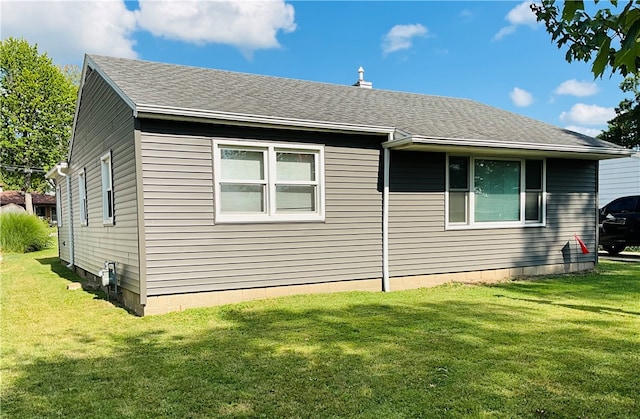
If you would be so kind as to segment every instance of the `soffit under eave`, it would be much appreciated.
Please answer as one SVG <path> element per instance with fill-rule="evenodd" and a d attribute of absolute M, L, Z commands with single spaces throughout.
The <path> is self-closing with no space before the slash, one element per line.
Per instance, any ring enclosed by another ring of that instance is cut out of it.
<path fill-rule="evenodd" d="M 409 139 L 405 139 L 402 141 L 390 141 L 382 145 L 391 150 L 413 151 L 422 152 L 444 152 L 448 153 L 477 155 L 531 157 L 549 157 L 578 159 L 601 160 L 628 157 L 634 152 L 626 149 L 608 148 L 599 149 L 592 147 L 582 147 L 578 146 L 560 147 L 552 145 L 533 145 L 513 147 L 513 145 L 505 146 L 500 146 L 493 144 L 453 144 L 447 143 L 435 144 L 423 142 L 414 142 Z"/>

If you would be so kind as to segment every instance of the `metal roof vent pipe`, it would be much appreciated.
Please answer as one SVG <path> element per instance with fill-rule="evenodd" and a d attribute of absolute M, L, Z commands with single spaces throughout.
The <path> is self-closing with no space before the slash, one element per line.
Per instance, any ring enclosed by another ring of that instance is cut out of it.
<path fill-rule="evenodd" d="M 359 76 L 358 81 L 352 86 L 371 89 L 372 87 L 372 83 L 364 80 L 364 70 L 362 66 L 358 69 Z"/>

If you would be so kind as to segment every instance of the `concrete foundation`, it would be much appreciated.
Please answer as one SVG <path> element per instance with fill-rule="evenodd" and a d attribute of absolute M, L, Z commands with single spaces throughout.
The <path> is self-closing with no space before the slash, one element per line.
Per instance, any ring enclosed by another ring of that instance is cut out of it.
<path fill-rule="evenodd" d="M 317 294 L 350 291 L 362 291 L 381 292 L 381 279 L 368 279 L 367 280 L 336 282 L 316 284 L 255 288 L 251 289 L 230 290 L 148 297 L 146 305 L 142 306 L 135 302 L 140 300 L 137 294 L 130 293 L 125 290 L 122 295 L 131 294 L 130 298 L 124 300 L 125 305 L 139 315 L 152 315 L 184 310 L 190 308 L 204 307 L 229 304 L 252 300 L 304 294 Z M 390 278 L 390 286 L 392 291 L 431 287 L 454 282 L 471 284 L 494 283 L 519 278 L 584 271 L 594 268 L 595 262 L 585 262 L 581 263 L 549 265 L 504 269 L 456 273 L 437 274 Z"/>

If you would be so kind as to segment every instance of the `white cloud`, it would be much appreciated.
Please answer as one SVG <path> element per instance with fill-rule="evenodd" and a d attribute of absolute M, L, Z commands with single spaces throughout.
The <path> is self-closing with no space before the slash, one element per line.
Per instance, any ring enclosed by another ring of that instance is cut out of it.
<path fill-rule="evenodd" d="M 616 116 L 614 108 L 607 108 L 594 105 L 587 105 L 582 103 L 578 103 L 571 108 L 569 112 L 563 112 L 559 115 L 561 120 L 567 122 L 571 122 L 584 125 L 601 125 L 605 124 Z"/>
<path fill-rule="evenodd" d="M 535 13 L 531 9 L 532 1 L 525 1 L 511 10 L 509 12 L 505 18 L 513 25 L 526 25 L 535 26 L 537 23 L 537 19 Z"/>
<path fill-rule="evenodd" d="M 397 51 L 411 48 L 413 38 L 418 36 L 422 37 L 426 36 L 428 32 L 427 28 L 420 24 L 409 24 L 407 25 L 396 25 L 385 35 L 382 47 L 384 53 L 386 54 Z"/>
<path fill-rule="evenodd" d="M 467 9 L 463 9 L 459 14 L 459 17 L 462 22 L 467 23 L 473 21 L 475 18 L 475 13 L 471 10 Z"/>
<path fill-rule="evenodd" d="M 510 97 L 514 105 L 520 107 L 527 107 L 533 103 L 533 95 L 525 90 L 515 87 L 510 93 Z"/>
<path fill-rule="evenodd" d="M 257 1 L 231 0 L 227 1 L 191 0 L 171 1 L 139 0 L 139 10 L 128 10 L 123 0 L 93 0 L 79 1 L 59 0 L 37 1 L 0 0 L 2 9 L 1 17 L 2 37 L 24 38 L 32 44 L 38 44 L 39 52 L 47 52 L 57 63 L 81 63 L 84 53 L 99 54 L 130 58 L 136 58 L 134 31 L 147 30 L 153 35 L 197 44 L 212 43 L 222 43 L 235 46 L 249 55 L 253 50 L 280 47 L 276 36 L 280 31 L 290 32 L 296 29 L 294 18 L 294 8 L 283 0 Z"/>
<path fill-rule="evenodd" d="M 565 127 L 565 129 L 583 134 L 588 136 L 595 137 L 601 133 L 602 131 L 603 130 L 599 129 L 585 127 L 573 125 L 570 125 Z"/>
<path fill-rule="evenodd" d="M 2 37 L 24 38 L 31 44 L 38 44 L 40 54 L 46 52 L 55 62 L 63 64 L 81 62 L 85 53 L 101 54 L 132 58 L 136 56 L 132 34 L 136 26 L 134 13 L 126 9 L 124 2 L 120 1 L 2 1 L 2 11 L 1 15 Z"/>
<path fill-rule="evenodd" d="M 507 26 L 500 29 L 494 36 L 493 40 L 498 40 L 507 35 L 514 33 L 518 26 L 525 25 L 532 27 L 536 27 L 538 23 L 537 22 L 535 13 L 530 8 L 532 1 L 525 1 L 509 11 L 505 18 L 510 24 Z"/>
<path fill-rule="evenodd" d="M 294 19 L 294 8 L 282 0 L 266 1 L 207 1 L 189 0 L 173 1 L 139 0 L 140 10 L 136 12 L 139 24 L 144 29 L 156 36 L 199 44 L 210 43 L 220 43 L 235 46 L 248 53 L 258 49 L 276 48 L 280 46 L 276 36 L 279 31 L 292 32 L 297 28 Z"/>
<path fill-rule="evenodd" d="M 514 33 L 516 29 L 516 26 L 511 25 L 513 26 L 509 26 L 501 28 L 499 32 L 494 36 L 493 40 L 498 40 L 502 38 L 507 35 Z"/>
<path fill-rule="evenodd" d="M 577 96 L 578 97 L 583 97 L 592 95 L 597 93 L 598 89 L 597 85 L 593 82 L 585 81 L 579 81 L 572 79 L 566 81 L 562 83 L 556 88 L 555 92 L 556 94 Z"/>

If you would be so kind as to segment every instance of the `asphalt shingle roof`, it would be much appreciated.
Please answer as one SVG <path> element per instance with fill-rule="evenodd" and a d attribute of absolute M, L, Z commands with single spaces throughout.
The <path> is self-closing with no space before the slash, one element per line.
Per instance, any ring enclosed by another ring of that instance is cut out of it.
<path fill-rule="evenodd" d="M 192 110 L 246 114 L 264 117 L 317 121 L 330 123 L 393 127 L 414 136 L 463 140 L 467 139 L 515 144 L 520 143 L 593 148 L 597 150 L 618 148 L 612 144 L 526 117 L 470 100 L 375 89 L 370 89 L 274 77 L 93 55 L 89 57 L 105 75 L 137 106 L 145 105 L 160 106 L 180 110 Z"/>

